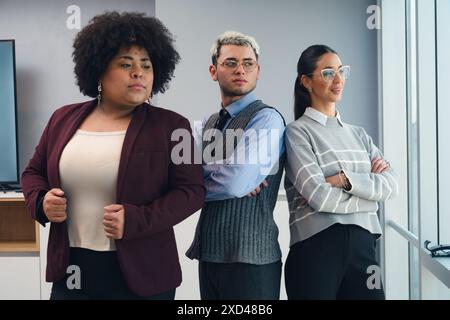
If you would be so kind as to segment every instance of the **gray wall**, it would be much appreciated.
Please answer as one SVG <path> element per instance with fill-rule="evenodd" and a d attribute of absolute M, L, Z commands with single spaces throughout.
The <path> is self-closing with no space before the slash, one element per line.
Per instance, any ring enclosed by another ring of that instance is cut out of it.
<path fill-rule="evenodd" d="M 29 0 L 0 0 L 0 39 L 16 38 L 16 57 L 17 79 L 19 147 L 20 167 L 22 171 L 32 155 L 39 138 L 52 112 L 59 107 L 66 104 L 87 100 L 88 98 L 81 95 L 76 85 L 73 70 L 73 64 L 71 56 L 73 39 L 79 30 L 67 28 L 67 19 L 70 27 L 74 25 L 72 19 L 73 11 L 65 12 L 70 5 L 77 5 L 80 9 L 81 27 L 85 26 L 92 17 L 107 10 L 130 11 L 139 11 L 154 15 L 155 11 L 155 0 L 135 0 L 131 1 L 113 0 L 104 1 L 82 0 L 41 0 L 37 1 Z"/>
<path fill-rule="evenodd" d="M 288 122 L 293 121 L 293 87 L 296 74 L 296 64 L 301 53 L 307 46 L 320 43 L 329 45 L 339 53 L 343 63 L 352 65 L 352 73 L 347 83 L 343 99 L 338 105 L 344 121 L 364 126 L 377 142 L 378 129 L 377 72 L 377 31 L 367 29 L 366 22 L 370 15 L 365 12 L 369 5 L 376 3 L 376 0 L 285 0 L 278 1 L 268 0 L 197 0 L 193 1 L 175 0 L 156 1 L 156 14 L 177 37 L 177 44 L 182 60 L 176 71 L 176 79 L 172 82 L 170 90 L 158 98 L 159 104 L 182 113 L 192 120 L 200 120 L 204 116 L 220 109 L 219 90 L 217 84 L 210 79 L 208 72 L 210 61 L 210 48 L 217 35 L 227 30 L 234 30 L 253 35 L 261 47 L 261 75 L 256 91 L 265 102 L 279 108 Z"/>

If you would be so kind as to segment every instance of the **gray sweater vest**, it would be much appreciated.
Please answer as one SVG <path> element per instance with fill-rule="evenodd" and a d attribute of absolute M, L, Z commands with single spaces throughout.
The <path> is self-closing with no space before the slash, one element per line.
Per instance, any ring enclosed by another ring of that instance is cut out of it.
<path fill-rule="evenodd" d="M 278 242 L 278 229 L 273 218 L 273 212 L 277 199 L 279 187 L 285 163 L 284 153 L 279 160 L 277 172 L 267 176 L 268 187 L 263 189 L 256 197 L 249 197 L 235 198 L 217 201 L 208 201 L 202 210 L 196 230 L 193 242 L 186 254 L 189 258 L 207 262 L 226 263 L 233 263 L 237 262 L 261 265 L 275 262 L 281 259 L 281 252 Z M 231 121 L 226 129 L 244 129 L 255 114 L 262 109 L 270 107 L 257 100 L 245 108 Z M 218 117 L 217 113 L 209 118 L 204 128 L 204 132 L 213 127 Z M 222 142 L 224 146 L 223 159 L 228 155 L 225 151 L 226 137 Z M 238 142 L 238 138 L 234 140 L 234 148 Z"/>

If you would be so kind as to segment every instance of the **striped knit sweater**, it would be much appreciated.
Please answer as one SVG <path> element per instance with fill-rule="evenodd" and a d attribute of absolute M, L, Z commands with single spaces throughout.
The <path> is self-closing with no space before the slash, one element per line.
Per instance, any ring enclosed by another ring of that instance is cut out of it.
<path fill-rule="evenodd" d="M 382 231 L 379 223 L 377 214 L 378 206 L 377 202 L 386 200 L 398 194 L 398 188 L 397 177 L 392 168 L 380 174 L 371 174 L 371 160 L 383 156 L 363 128 L 343 123 L 338 116 L 329 118 L 312 108 L 307 108 L 305 115 L 287 126 L 285 135 L 287 155 L 285 185 L 290 211 L 290 245 L 308 238 L 336 223 L 358 225 L 372 233 L 381 235 Z M 327 183 L 325 178 L 336 174 L 343 169 L 352 184 L 352 190 L 345 191 L 341 188 L 336 188 Z"/>

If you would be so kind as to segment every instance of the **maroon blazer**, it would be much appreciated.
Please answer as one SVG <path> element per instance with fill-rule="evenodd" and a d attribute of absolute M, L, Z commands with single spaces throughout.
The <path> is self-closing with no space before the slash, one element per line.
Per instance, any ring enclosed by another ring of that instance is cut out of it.
<path fill-rule="evenodd" d="M 124 140 L 119 167 L 116 202 L 123 205 L 125 209 L 125 223 L 123 240 L 116 240 L 117 253 L 121 271 L 130 290 L 141 296 L 149 296 L 170 290 L 181 284 L 181 272 L 173 228 L 177 224 L 198 210 L 203 206 L 205 193 L 201 164 L 183 164 L 175 165 L 171 160 L 171 150 L 180 141 L 171 141 L 171 134 L 175 129 L 182 128 L 191 131 L 189 123 L 185 118 L 174 112 L 152 106 L 145 103 L 135 109 Z M 62 151 L 83 121 L 95 107 L 96 100 L 65 106 L 55 111 L 48 123 L 32 158 L 22 175 L 22 185 L 27 207 L 32 217 L 43 225 L 48 221 L 39 204 L 44 194 L 52 188 L 60 188 L 59 162 Z M 61 223 L 51 223 L 48 244 L 46 278 L 47 282 L 54 282 L 64 278 L 69 262 L 69 241 L 66 221 Z M 191 154 L 193 159 L 194 141 L 190 134 Z"/>

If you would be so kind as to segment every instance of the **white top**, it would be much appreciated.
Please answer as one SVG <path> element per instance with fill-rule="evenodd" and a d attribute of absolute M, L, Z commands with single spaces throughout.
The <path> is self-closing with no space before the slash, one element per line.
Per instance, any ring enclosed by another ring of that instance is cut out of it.
<path fill-rule="evenodd" d="M 106 237 L 103 224 L 104 207 L 111 204 L 115 204 L 118 173 L 121 151 L 126 131 L 114 132 L 93 132 L 78 130 L 63 150 L 59 164 L 62 189 L 65 193 L 68 202 L 67 211 L 67 218 L 70 246 L 84 248 L 99 251 L 112 251 L 116 249 L 114 240 Z"/>
<path fill-rule="evenodd" d="M 321 112 L 311 107 L 307 107 L 305 110 L 304 115 L 318 122 L 324 126 L 326 126 L 329 117 Z M 341 119 L 339 112 L 339 111 L 336 110 L 336 115 L 335 117 L 340 125 L 344 127 L 344 124 Z"/>

